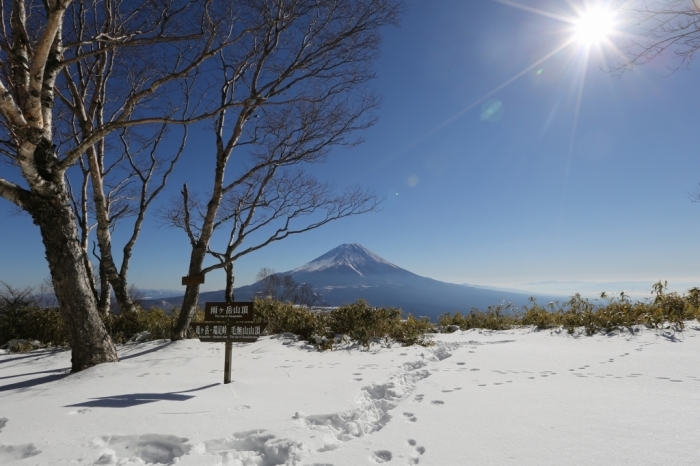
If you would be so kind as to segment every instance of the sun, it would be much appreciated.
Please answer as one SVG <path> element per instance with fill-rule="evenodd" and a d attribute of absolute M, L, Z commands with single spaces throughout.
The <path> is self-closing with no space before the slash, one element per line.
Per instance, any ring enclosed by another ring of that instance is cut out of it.
<path fill-rule="evenodd" d="M 583 11 L 574 23 L 574 36 L 577 41 L 586 45 L 591 45 L 598 44 L 606 40 L 613 31 L 614 27 L 613 15 L 609 10 L 601 7 Z"/>

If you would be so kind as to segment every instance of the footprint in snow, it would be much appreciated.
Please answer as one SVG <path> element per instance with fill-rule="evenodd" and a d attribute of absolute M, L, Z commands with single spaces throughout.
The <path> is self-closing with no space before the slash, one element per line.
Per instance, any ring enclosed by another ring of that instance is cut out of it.
<path fill-rule="evenodd" d="M 207 454 L 220 456 L 225 464 L 259 464 L 263 465 L 274 464 L 299 464 L 301 447 L 301 443 L 293 440 L 285 439 L 277 439 L 274 435 L 267 433 L 263 430 L 254 430 L 252 431 L 239 432 L 225 438 L 206 441 L 204 443 L 204 449 Z M 173 464 L 179 460 L 175 458 L 165 464 Z M 274 458 L 270 458 L 272 452 Z"/>
<path fill-rule="evenodd" d="M 386 462 L 391 461 L 393 456 L 391 452 L 387 450 L 381 450 L 373 452 L 371 459 L 375 462 L 380 464 Z"/>
<path fill-rule="evenodd" d="M 410 422 L 415 422 L 417 421 L 417 417 L 412 413 L 408 412 L 404 412 L 403 414 L 407 419 Z"/>
<path fill-rule="evenodd" d="M 104 436 L 93 440 L 94 445 L 104 447 L 106 451 L 101 455 L 95 464 L 114 464 L 126 460 L 130 462 L 139 459 L 144 463 L 155 463 L 172 464 L 189 451 L 191 447 L 185 443 L 189 440 L 171 435 L 153 434 L 146 434 L 142 435 L 132 435 L 122 436 L 118 435 Z"/>
<path fill-rule="evenodd" d="M 31 442 L 27 444 L 17 445 L 4 445 L 0 444 L 0 462 L 3 464 L 8 464 L 11 462 L 17 461 L 37 455 L 41 453 Z"/>
<path fill-rule="evenodd" d="M 438 400 L 434 400 L 430 402 L 432 403 L 430 404 L 438 406 L 440 405 L 444 405 L 445 404 L 444 401 Z"/>
<path fill-rule="evenodd" d="M 80 414 L 85 414 L 91 411 L 90 409 L 86 408 L 82 409 L 80 409 L 76 411 L 71 411 L 67 414 L 71 415 Z"/>
<path fill-rule="evenodd" d="M 416 396 L 415 394 L 414 401 L 417 402 L 422 402 L 424 395 L 422 394 L 417 394 Z"/>
<path fill-rule="evenodd" d="M 407 442 L 409 446 L 413 447 L 414 453 L 414 457 L 413 455 L 410 459 L 410 463 L 413 464 L 419 464 L 419 457 L 423 455 L 426 452 L 425 447 L 421 446 L 417 446 L 417 442 L 413 439 L 409 439 Z"/>

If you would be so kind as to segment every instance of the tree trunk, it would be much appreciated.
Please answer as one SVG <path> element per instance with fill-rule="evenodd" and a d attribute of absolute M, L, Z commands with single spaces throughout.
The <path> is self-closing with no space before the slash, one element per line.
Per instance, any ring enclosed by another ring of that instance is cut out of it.
<path fill-rule="evenodd" d="M 226 280 L 225 301 L 233 304 L 234 300 L 234 282 L 235 278 L 233 272 L 233 263 L 232 263 L 224 267 L 226 274 Z"/>
<path fill-rule="evenodd" d="M 183 302 L 177 322 L 172 332 L 171 339 L 176 340 L 186 339 L 189 326 L 195 313 L 198 300 L 200 285 L 187 285 Z M 189 276 L 200 275 L 203 263 L 206 253 L 206 246 L 200 241 L 192 250 L 189 269 Z"/>
<path fill-rule="evenodd" d="M 102 317 L 106 317 L 109 313 L 111 305 L 111 287 L 108 278 L 106 268 L 101 261 L 99 266 L 100 282 L 100 293 L 98 303 L 98 312 Z"/>
<path fill-rule="evenodd" d="M 139 311 L 130 296 L 127 287 L 127 281 L 119 275 L 118 275 L 109 281 L 114 291 L 116 300 L 123 315 L 130 318 L 135 318 Z"/>
<path fill-rule="evenodd" d="M 27 209 L 40 229 L 51 274 L 54 290 L 59 303 L 59 307 L 72 351 L 72 371 L 77 372 L 101 363 L 118 361 L 116 349 L 98 313 L 97 306 L 84 263 L 84 253 L 81 247 L 74 217 L 66 191 L 59 187 L 53 195 L 32 195 Z"/>
<path fill-rule="evenodd" d="M 97 160 L 97 152 L 92 148 L 87 151 L 93 189 L 93 200 L 98 221 L 96 233 L 101 256 L 101 279 L 103 273 L 114 291 L 116 300 L 119 306 L 122 315 L 133 318 L 137 315 L 138 311 L 130 297 L 127 288 L 126 277 L 119 274 L 113 259 L 109 215 L 109 210 L 104 196 L 103 175 L 101 167 Z"/>

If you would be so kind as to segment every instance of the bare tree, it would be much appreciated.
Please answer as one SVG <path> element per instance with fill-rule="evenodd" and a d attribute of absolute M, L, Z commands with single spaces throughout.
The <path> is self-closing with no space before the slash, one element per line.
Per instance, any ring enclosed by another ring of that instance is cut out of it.
<path fill-rule="evenodd" d="M 233 263 L 241 257 L 294 234 L 310 231 L 335 220 L 375 210 L 379 200 L 370 192 L 355 188 L 337 194 L 330 184 L 320 183 L 300 170 L 292 172 L 288 171 L 278 176 L 265 176 L 265 172 L 251 177 L 244 190 L 243 195 L 226 199 L 222 208 L 222 220 L 229 220 L 230 230 L 228 242 L 223 252 L 217 252 L 210 248 L 208 252 L 220 262 L 203 269 L 204 273 L 223 267 L 226 274 L 226 299 L 233 302 L 234 277 L 233 270 Z M 250 236 L 256 239 L 251 246 L 241 248 L 245 239 Z M 261 236 L 257 233 L 264 231 L 268 233 Z M 224 223 L 220 221 L 215 227 Z"/>
<path fill-rule="evenodd" d="M 257 272 L 256 277 L 256 282 L 262 281 L 263 280 L 272 275 L 275 274 L 275 270 L 273 268 L 263 267 Z"/>
<path fill-rule="evenodd" d="M 162 217 L 185 230 L 192 248 L 188 276 L 201 276 L 220 267 L 226 269 L 231 299 L 233 288 L 233 265 L 236 258 L 289 235 L 315 228 L 335 219 L 373 210 L 378 202 L 375 197 L 358 189 L 336 195 L 331 194 L 331 187 L 318 182 L 292 167 L 324 160 L 333 146 L 355 146 L 361 141 L 354 134 L 374 124 L 372 112 L 380 101 L 366 86 L 374 75 L 370 66 L 377 55 L 380 41 L 379 28 L 397 22 L 402 9 L 402 0 L 245 0 L 237 4 L 244 27 L 253 30 L 248 41 L 219 55 L 220 65 L 219 104 L 223 109 L 215 120 L 213 129 L 215 170 L 209 193 L 201 203 L 184 186 L 180 205 L 163 210 Z M 179 320 L 174 329 L 173 339 L 185 338 L 199 295 L 199 285 L 189 284 L 186 289 Z M 227 222 L 232 222 L 226 251 L 216 252 L 210 248 L 213 232 Z M 239 250 L 248 232 L 257 227 L 262 239 L 254 246 Z M 210 267 L 203 266 L 207 254 L 214 254 L 220 262 Z M 306 225 L 294 226 L 291 222 L 309 214 Z M 274 233 L 265 236 L 260 229 L 268 225 Z M 318 221 L 312 214 L 326 210 Z M 267 214 L 255 217 L 265 209 Z"/>
<path fill-rule="evenodd" d="M 320 182 L 300 169 L 283 171 L 274 166 L 251 174 L 247 180 L 223 198 L 218 217 L 213 226 L 214 232 L 219 228 L 229 228 L 228 241 L 224 250 L 219 252 L 209 248 L 208 253 L 217 259 L 217 263 L 202 269 L 202 275 L 223 267 L 226 275 L 225 297 L 230 302 L 234 302 L 234 278 L 233 268 L 235 260 L 291 235 L 310 231 L 335 220 L 376 210 L 379 199 L 373 194 L 356 187 L 338 193 L 331 184 Z M 190 198 L 185 189 L 184 194 L 189 202 L 186 209 L 184 203 L 177 203 L 164 213 L 166 218 L 186 231 L 199 232 L 199 225 L 203 224 L 206 207 L 195 199 Z M 253 237 L 251 246 L 242 247 L 245 239 Z M 292 296 L 285 294 L 281 301 L 288 300 Z M 191 224 L 185 225 L 186 217 Z"/>
<path fill-rule="evenodd" d="M 37 307 L 38 303 L 37 297 L 34 291 L 31 287 L 20 288 L 16 288 L 4 282 L 0 281 L 0 315 L 6 314 L 20 308 Z"/>
<path fill-rule="evenodd" d="M 166 148 L 170 155 L 159 155 L 159 150 L 168 132 L 169 126 L 165 123 L 153 134 L 142 135 L 133 133 L 126 129 L 118 133 L 119 143 L 110 153 L 118 155 L 110 158 L 104 144 L 100 144 L 87 158 L 93 161 L 88 168 L 81 162 L 82 174 L 91 180 L 92 191 L 81 190 L 73 204 L 79 219 L 84 249 L 88 247 L 87 240 L 90 230 L 96 228 L 99 254 L 93 249 L 93 255 L 98 259 L 100 288 L 98 298 L 98 306 L 101 315 L 106 315 L 110 308 L 111 288 L 114 292 L 120 311 L 127 316 L 135 315 L 138 309 L 130 293 L 131 287 L 128 283 L 127 276 L 132 254 L 148 209 L 155 198 L 165 187 L 168 179 L 184 150 L 187 137 L 187 127 L 181 132 L 179 148 Z M 111 232 L 119 222 L 128 217 L 134 217 L 129 238 L 123 247 L 121 264 L 118 268 L 112 253 L 113 246 Z M 89 197 L 89 215 L 85 210 L 85 197 Z M 94 219 L 92 224 L 88 223 L 90 216 Z"/>
<path fill-rule="evenodd" d="M 293 297 L 293 302 L 300 305 L 310 307 L 318 303 L 321 299 L 321 295 L 315 292 L 312 284 L 308 283 L 303 283 L 298 287 L 296 292 Z"/>
<path fill-rule="evenodd" d="M 257 272 L 256 277 L 256 282 L 260 284 L 261 288 L 254 293 L 265 298 L 274 298 L 276 294 L 277 287 L 276 287 L 278 280 L 275 279 L 276 275 L 274 269 L 265 267 L 263 267 Z"/>
<path fill-rule="evenodd" d="M 620 73 L 631 66 L 645 64 L 668 50 L 672 50 L 679 60 L 675 70 L 688 66 L 700 48 L 700 0 L 616 0 L 616 11 L 618 18 L 626 24 L 626 29 L 619 46 L 621 53 L 621 62 L 611 70 L 616 73 Z"/>
<path fill-rule="evenodd" d="M 314 291 L 313 286 L 308 283 L 299 284 L 293 278 L 291 274 L 282 275 L 274 273 L 274 270 L 269 268 L 262 268 L 256 275 L 256 280 L 260 284 L 261 288 L 258 292 L 264 297 L 283 302 L 290 301 L 296 304 L 308 306 L 312 306 L 320 300 L 320 295 Z"/>
<path fill-rule="evenodd" d="M 265 297 L 273 299 L 282 302 L 292 301 L 294 296 L 297 291 L 299 285 L 293 279 L 291 275 L 283 275 L 275 274 L 267 277 L 263 283 L 263 292 L 265 293 Z"/>
<path fill-rule="evenodd" d="M 85 233 L 81 237 L 66 172 L 82 160 L 89 174 L 89 183 L 83 178 L 80 191 L 93 184 L 93 205 L 99 221 L 104 204 L 98 197 L 109 189 L 99 185 L 107 169 L 100 165 L 99 151 L 109 149 L 109 139 L 128 130 L 133 135 L 141 126 L 148 133 L 148 125 L 181 124 L 211 117 L 204 106 L 196 115 L 186 113 L 185 104 L 190 84 L 209 59 L 248 32 L 230 29 L 228 2 L 215 4 L 213 0 L 146 0 L 139 2 L 109 0 L 72 2 L 68 0 L 8 0 L 0 2 L 0 64 L 0 125 L 4 133 L 0 146 L 0 153 L 7 163 L 8 175 L 0 179 L 0 195 L 30 215 L 41 232 L 53 284 L 72 350 L 72 370 L 78 371 L 99 363 L 117 361 L 116 350 L 99 316 L 94 283 L 86 255 Z M 107 280 L 114 284 L 114 271 L 104 255 L 112 253 L 108 227 L 97 222 L 98 237 Z M 83 197 L 76 212 L 84 214 Z"/>

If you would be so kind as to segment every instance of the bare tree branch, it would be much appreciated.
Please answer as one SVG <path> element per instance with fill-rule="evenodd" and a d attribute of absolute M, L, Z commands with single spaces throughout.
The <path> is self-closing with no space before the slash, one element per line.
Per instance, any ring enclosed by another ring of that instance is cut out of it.
<path fill-rule="evenodd" d="M 0 197 L 2 197 L 19 207 L 22 208 L 26 207 L 27 198 L 30 194 L 30 192 L 21 188 L 13 183 L 0 178 Z"/>
<path fill-rule="evenodd" d="M 677 70 L 689 66 L 700 47 L 700 5 L 697 0 L 628 0 L 617 2 L 616 10 L 618 17 L 626 19 L 627 26 L 619 45 L 620 54 L 618 64 L 611 68 L 612 72 L 618 74 L 633 66 L 645 64 L 668 51 L 672 51 L 679 60 L 673 70 Z"/>
<path fill-rule="evenodd" d="M 125 262 L 118 271 L 112 261 L 110 235 L 118 220 L 135 214 L 135 228 L 124 249 L 127 263 L 148 204 L 161 192 L 172 170 L 174 160 L 154 153 L 165 133 L 157 131 L 161 125 L 174 123 L 183 125 L 217 116 L 221 110 L 206 93 L 206 78 L 212 70 L 207 61 L 238 41 L 247 39 L 250 32 L 237 25 L 232 4 L 221 0 L 143 0 L 135 3 L 118 0 L 7 0 L 0 10 L 0 153 L 5 167 L 26 180 L 27 190 L 6 181 L 10 176 L 0 178 L 0 195 L 27 211 L 40 229 L 54 287 L 72 350 L 72 364 L 75 371 L 103 362 L 118 361 L 116 350 L 99 316 L 97 301 L 109 302 L 109 278 L 117 277 L 115 291 L 127 297 Z M 96 286 L 87 252 L 92 221 L 97 221 L 101 291 L 96 301 Z M 128 129 L 130 157 L 119 151 L 118 133 Z M 79 177 L 81 190 L 72 191 L 72 176 Z M 232 107 L 240 104 L 233 100 L 227 103 Z M 182 146 L 174 159 L 185 151 Z"/>

